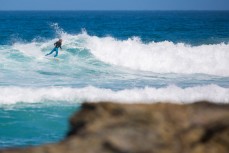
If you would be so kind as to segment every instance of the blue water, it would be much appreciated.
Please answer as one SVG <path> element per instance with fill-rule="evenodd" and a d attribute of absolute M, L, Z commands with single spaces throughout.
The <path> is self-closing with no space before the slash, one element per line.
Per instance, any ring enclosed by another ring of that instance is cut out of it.
<path fill-rule="evenodd" d="M 57 142 L 63 139 L 68 129 L 68 119 L 74 112 L 79 110 L 82 102 L 87 101 L 114 101 L 126 103 L 144 102 L 151 103 L 162 101 L 169 101 L 177 103 L 188 103 L 200 100 L 207 100 L 217 103 L 229 103 L 229 97 L 229 11 L 39 11 L 0 11 L 0 147 L 19 147 Z M 59 53 L 58 60 L 52 59 L 53 55 L 48 58 L 43 57 L 53 48 L 53 44 L 60 38 L 64 39 L 62 49 Z"/>

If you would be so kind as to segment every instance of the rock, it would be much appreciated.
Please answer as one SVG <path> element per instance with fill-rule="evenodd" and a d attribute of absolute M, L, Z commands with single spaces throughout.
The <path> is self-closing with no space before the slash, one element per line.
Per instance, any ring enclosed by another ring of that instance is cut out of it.
<path fill-rule="evenodd" d="M 3 150 L 0 153 L 229 153 L 229 104 L 214 104 L 206 102 L 201 102 L 184 105 L 166 103 L 146 104 L 122 104 L 105 102 L 107 103 L 84 103 L 82 106 L 82 110 L 71 117 L 70 122 L 71 127 L 65 140 L 56 144 L 50 144 L 43 146 L 27 148 Z"/>

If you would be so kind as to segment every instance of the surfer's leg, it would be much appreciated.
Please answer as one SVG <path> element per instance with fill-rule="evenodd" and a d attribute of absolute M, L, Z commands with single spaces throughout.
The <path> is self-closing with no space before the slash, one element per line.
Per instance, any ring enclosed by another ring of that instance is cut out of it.
<path fill-rule="evenodd" d="M 54 56 L 55 57 L 59 56 L 58 55 L 58 50 L 57 48 L 56 53 Z"/>
<path fill-rule="evenodd" d="M 50 55 L 51 54 L 55 51 L 56 51 L 55 47 L 51 52 L 45 55 L 46 56 Z"/>

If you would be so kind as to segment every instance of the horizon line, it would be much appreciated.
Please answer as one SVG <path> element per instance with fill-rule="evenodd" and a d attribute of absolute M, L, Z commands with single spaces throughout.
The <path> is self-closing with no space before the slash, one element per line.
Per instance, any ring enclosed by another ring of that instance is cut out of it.
<path fill-rule="evenodd" d="M 1 11 L 229 11 L 229 10 L 225 10 L 215 9 L 216 10 L 212 9 L 201 10 L 199 9 L 190 9 L 186 10 L 182 9 L 174 9 L 168 10 L 170 9 L 166 10 L 163 9 L 159 10 L 161 9 L 155 10 L 147 10 L 149 9 L 143 10 L 139 10 L 129 9 L 131 10 L 125 9 L 127 10 L 122 9 L 118 10 L 119 9 L 109 10 L 104 10 L 106 9 L 102 10 L 103 9 L 99 10 L 101 9 L 95 10 L 97 9 L 93 10 L 86 10 L 88 9 L 83 10 L 85 9 L 79 10 L 76 9 L 76 10 L 71 9 L 73 10 L 47 10 L 49 9 L 45 10 L 26 10 L 28 9 L 23 10 L 19 9 L 20 10 L 14 10 L 8 9 L 10 10 L 0 10 Z"/>

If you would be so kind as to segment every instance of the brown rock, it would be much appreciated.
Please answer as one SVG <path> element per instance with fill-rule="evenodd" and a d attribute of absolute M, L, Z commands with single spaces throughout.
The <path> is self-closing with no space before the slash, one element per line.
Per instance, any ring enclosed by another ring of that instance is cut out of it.
<path fill-rule="evenodd" d="M 128 104 L 106 103 L 84 103 L 81 111 L 72 116 L 71 121 L 70 119 L 71 128 L 65 140 L 59 143 L 36 147 L 19 149 L 2 150 L 0 153 L 229 153 L 229 104 L 215 104 L 204 102 L 200 102 L 192 104 L 182 105 L 166 103 L 148 104 Z"/>

